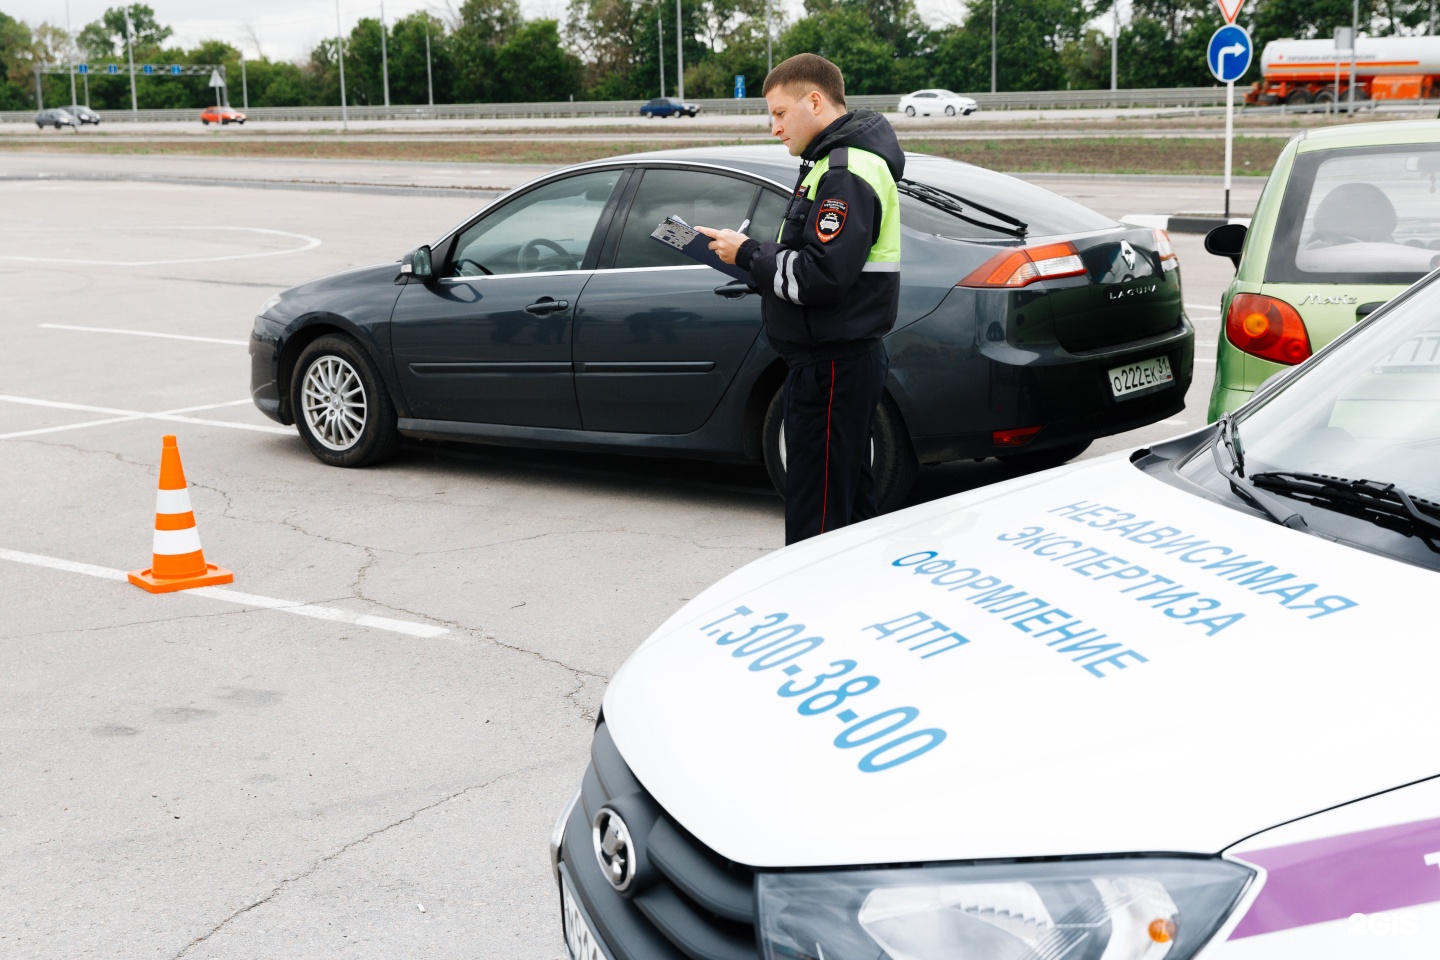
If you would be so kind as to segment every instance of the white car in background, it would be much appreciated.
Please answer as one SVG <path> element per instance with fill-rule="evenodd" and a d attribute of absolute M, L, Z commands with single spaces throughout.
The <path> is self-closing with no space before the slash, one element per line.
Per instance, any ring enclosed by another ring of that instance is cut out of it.
<path fill-rule="evenodd" d="M 856 524 L 769 554 L 702 591 L 643 643 L 611 679 L 597 724 L 589 767 L 551 842 L 566 938 L 573 960 L 1281 960 L 1432 960 L 1440 955 L 1440 725 L 1435 718 L 1440 659 L 1433 606 L 1440 575 L 1440 274 L 1437 270 L 1212 426 L 1168 441 L 996 484 Z"/>
<path fill-rule="evenodd" d="M 972 98 L 964 97 L 944 89 L 925 89 L 903 96 L 900 100 L 897 109 L 908 117 L 938 115 L 952 116 L 961 115 L 968 115 L 978 110 L 978 103 Z"/>

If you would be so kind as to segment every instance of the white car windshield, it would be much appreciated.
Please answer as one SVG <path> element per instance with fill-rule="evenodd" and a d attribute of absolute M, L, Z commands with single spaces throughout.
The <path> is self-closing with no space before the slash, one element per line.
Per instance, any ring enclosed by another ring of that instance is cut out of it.
<path fill-rule="evenodd" d="M 1416 500 L 1440 506 L 1440 285 L 1432 281 L 1380 316 L 1341 347 L 1308 361 L 1292 381 L 1237 415 L 1234 433 L 1241 449 L 1246 475 L 1272 471 L 1302 472 L 1336 478 L 1396 485 Z"/>

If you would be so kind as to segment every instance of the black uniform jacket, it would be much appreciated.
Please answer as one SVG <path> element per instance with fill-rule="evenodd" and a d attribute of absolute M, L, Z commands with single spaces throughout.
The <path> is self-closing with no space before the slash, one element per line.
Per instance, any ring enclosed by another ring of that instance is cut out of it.
<path fill-rule="evenodd" d="M 750 271 L 753 283 L 761 295 L 765 331 L 772 346 L 791 366 L 861 354 L 892 329 L 897 315 L 899 272 L 868 272 L 863 269 L 879 234 L 882 215 L 881 199 L 868 182 L 847 168 L 835 169 L 835 160 L 808 197 L 802 183 L 815 164 L 838 146 L 868 151 L 881 157 L 895 180 L 904 174 L 904 154 L 888 121 L 882 115 L 860 109 L 839 118 L 818 135 L 801 156 L 802 166 L 778 242 L 751 238 L 737 252 L 737 264 Z M 831 234 L 835 219 L 824 220 L 824 203 L 837 200 L 844 206 L 843 230 Z"/>

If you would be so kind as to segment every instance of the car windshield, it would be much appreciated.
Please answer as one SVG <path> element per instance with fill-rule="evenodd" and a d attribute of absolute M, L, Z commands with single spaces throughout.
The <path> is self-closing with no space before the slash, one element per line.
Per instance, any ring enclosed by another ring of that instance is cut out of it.
<path fill-rule="evenodd" d="M 1396 485 L 1416 500 L 1440 506 L 1440 285 L 1432 281 L 1358 332 L 1343 348 L 1327 352 L 1307 363 L 1293 379 L 1236 416 L 1235 426 L 1248 476 L 1274 470 Z"/>
<path fill-rule="evenodd" d="M 1283 199 L 1266 272 L 1266 282 L 1410 284 L 1427 273 L 1440 262 L 1440 193 L 1435 192 L 1440 171 L 1440 144 L 1321 151 L 1298 155 Z"/>

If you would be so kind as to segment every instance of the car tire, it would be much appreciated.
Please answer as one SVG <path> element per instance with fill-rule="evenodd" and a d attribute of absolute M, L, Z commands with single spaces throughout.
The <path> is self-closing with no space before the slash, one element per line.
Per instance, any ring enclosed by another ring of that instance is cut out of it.
<path fill-rule="evenodd" d="M 400 448 L 396 409 L 376 365 L 357 340 L 342 334 L 326 334 L 303 348 L 291 374 L 291 408 L 298 432 L 316 458 L 327 465 L 341 467 L 365 467 L 390 458 Z M 354 395 L 357 385 L 359 389 L 358 404 Z"/>
<path fill-rule="evenodd" d="M 201 123 L 202 121 L 202 125 L 204 125 L 208 126 L 210 122 L 209 120 L 202 118 Z"/>
<path fill-rule="evenodd" d="M 952 105 L 948 105 L 945 109 L 945 115 L 948 117 L 954 117 L 956 114 L 956 108 Z"/>
<path fill-rule="evenodd" d="M 1308 89 L 1300 88 L 1291 91 L 1286 98 L 1287 105 L 1309 105 L 1312 101 L 1312 96 Z"/>
<path fill-rule="evenodd" d="M 904 111 L 906 116 L 912 118 L 916 116 L 916 110 L 914 106 L 907 106 Z"/>
<path fill-rule="evenodd" d="M 877 407 L 872 423 L 872 470 L 874 475 L 877 506 L 882 513 L 898 509 L 909 495 L 918 476 L 918 461 L 898 407 L 887 394 Z M 767 408 L 762 427 L 762 448 L 766 470 L 775 489 L 784 497 L 786 469 L 782 448 L 783 430 L 783 384 L 773 395 Z"/>
<path fill-rule="evenodd" d="M 1001 455 L 995 459 L 1023 473 L 1037 472 L 1059 466 L 1074 459 L 1084 452 L 1092 443 L 1089 439 L 1038 451 Z"/>

